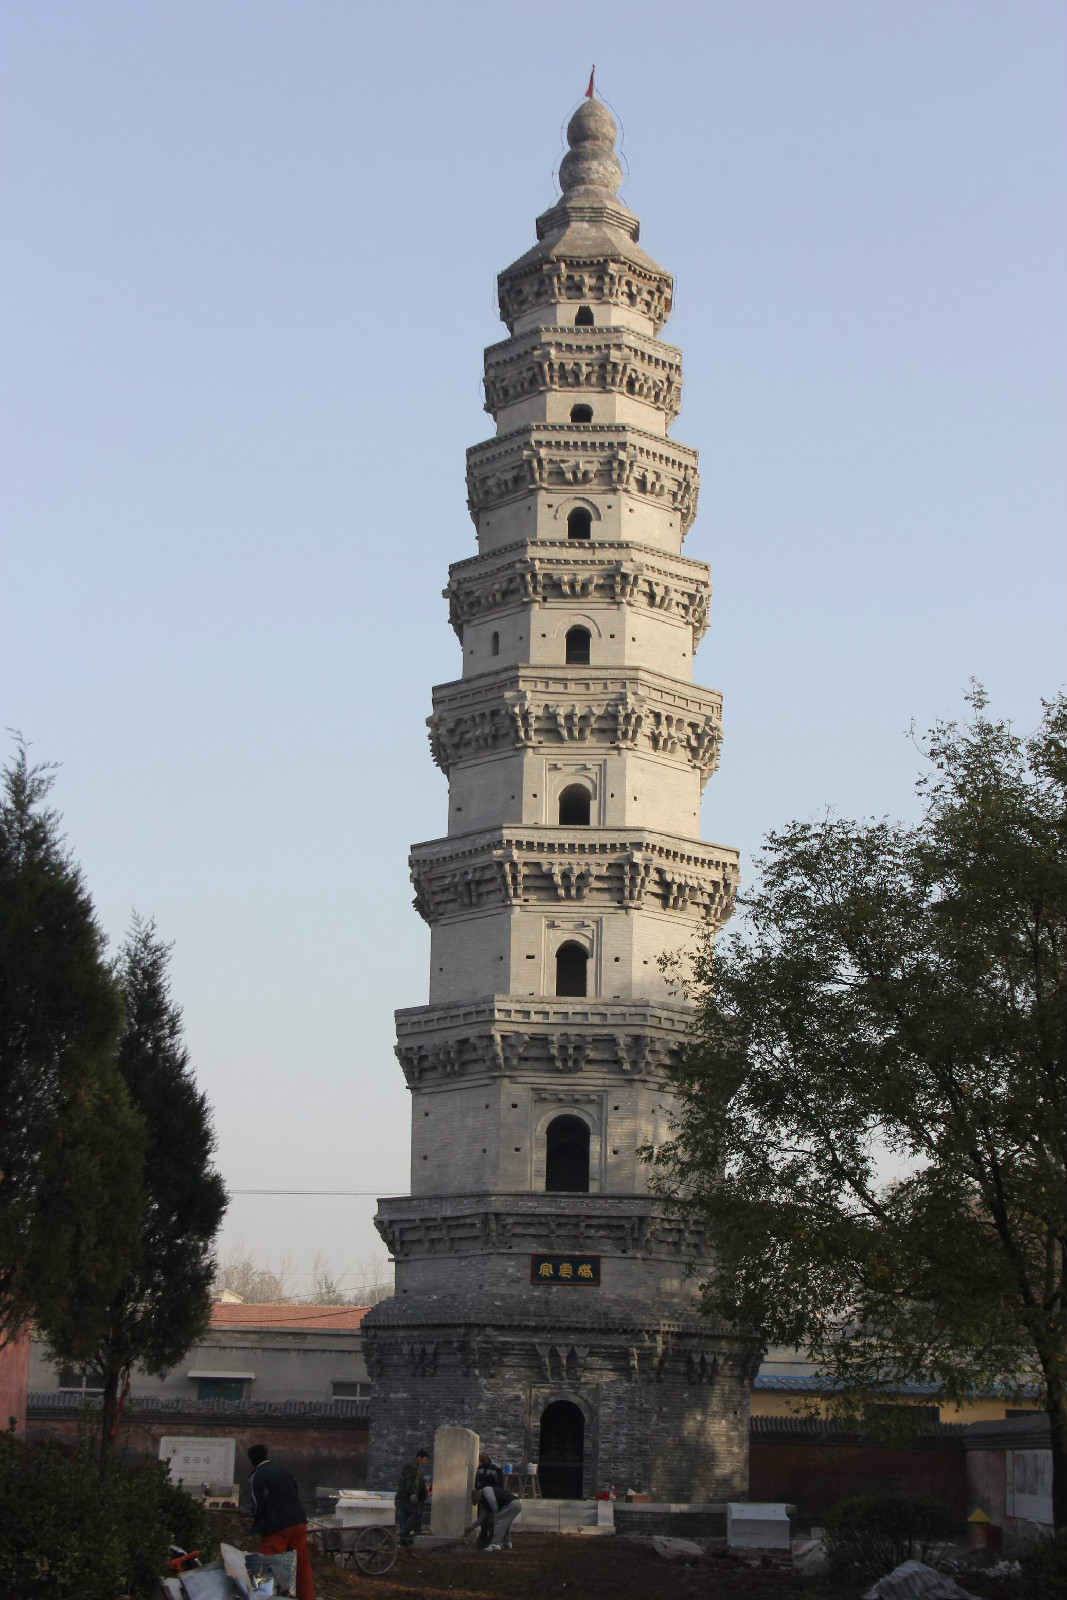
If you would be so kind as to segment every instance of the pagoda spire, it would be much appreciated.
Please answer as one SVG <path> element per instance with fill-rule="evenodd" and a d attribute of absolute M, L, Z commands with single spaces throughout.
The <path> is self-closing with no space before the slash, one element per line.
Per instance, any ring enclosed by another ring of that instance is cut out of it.
<path fill-rule="evenodd" d="M 622 170 L 614 149 L 617 135 L 616 122 L 603 102 L 587 96 L 569 121 L 567 131 L 569 149 L 559 167 L 559 182 L 564 195 L 569 198 L 577 190 L 595 189 L 614 199 L 622 180 Z"/>

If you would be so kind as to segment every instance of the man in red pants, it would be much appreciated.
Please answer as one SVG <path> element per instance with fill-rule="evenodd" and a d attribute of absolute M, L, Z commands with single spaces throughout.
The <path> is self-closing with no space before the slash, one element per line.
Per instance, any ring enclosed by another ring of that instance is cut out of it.
<path fill-rule="evenodd" d="M 259 1553 L 267 1555 L 296 1551 L 296 1600 L 314 1600 L 312 1571 L 307 1546 L 307 1515 L 299 1500 L 297 1486 L 291 1474 L 270 1459 L 267 1446 L 256 1444 L 247 1449 L 248 1458 L 254 1469 L 249 1481 L 253 1504 L 254 1520 L 250 1533 L 259 1536 Z"/>

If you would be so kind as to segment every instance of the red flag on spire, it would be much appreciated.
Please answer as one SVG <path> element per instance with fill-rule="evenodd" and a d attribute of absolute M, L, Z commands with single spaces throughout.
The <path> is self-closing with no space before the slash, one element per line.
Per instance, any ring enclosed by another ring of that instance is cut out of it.
<path fill-rule="evenodd" d="M 584 98 L 594 98 L 595 63 L 591 72 L 588 86 Z"/>

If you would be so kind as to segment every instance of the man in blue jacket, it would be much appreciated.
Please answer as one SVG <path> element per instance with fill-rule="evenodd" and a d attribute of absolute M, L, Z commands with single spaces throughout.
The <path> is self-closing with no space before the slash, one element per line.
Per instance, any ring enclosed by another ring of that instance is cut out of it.
<path fill-rule="evenodd" d="M 259 1553 L 277 1554 L 290 1550 L 296 1552 L 296 1570 L 297 1600 L 314 1600 L 314 1584 L 307 1544 L 307 1515 L 299 1499 L 296 1482 L 287 1470 L 270 1460 L 267 1447 L 258 1443 L 246 1451 L 254 1470 L 249 1480 L 254 1516 L 251 1534 L 259 1537 Z"/>
<path fill-rule="evenodd" d="M 479 1463 L 471 1500 L 477 1505 L 480 1528 L 478 1547 L 489 1552 L 513 1548 L 510 1533 L 513 1522 L 521 1515 L 522 1503 L 506 1486 L 506 1475 L 501 1467 L 493 1462 L 489 1452 L 482 1450 L 479 1455 Z"/>

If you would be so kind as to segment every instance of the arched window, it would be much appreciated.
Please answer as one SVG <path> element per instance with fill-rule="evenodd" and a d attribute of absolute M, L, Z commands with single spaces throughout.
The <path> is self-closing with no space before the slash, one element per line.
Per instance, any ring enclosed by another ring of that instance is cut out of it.
<path fill-rule="evenodd" d="M 589 1193 L 590 1129 L 582 1119 L 573 1115 L 561 1115 L 552 1120 L 546 1131 L 546 1192 Z"/>
<path fill-rule="evenodd" d="M 586 305 L 581 305 L 578 310 L 575 319 L 575 326 L 594 326 L 594 318 L 592 308 Z"/>
<path fill-rule="evenodd" d="M 565 661 L 569 664 L 590 664 L 591 631 L 582 626 L 574 626 L 566 634 L 566 648 Z"/>
<path fill-rule="evenodd" d="M 587 539 L 591 537 L 592 516 L 590 511 L 583 507 L 577 507 L 568 514 L 567 521 L 567 537 L 572 540 L 581 539 Z"/>
<path fill-rule="evenodd" d="M 591 811 L 591 797 L 587 788 L 580 784 L 573 784 L 564 789 L 559 796 L 559 826 L 589 826 Z"/>
<path fill-rule="evenodd" d="M 491 656 L 498 656 L 500 652 L 500 639 L 499 632 L 495 631 L 491 634 L 490 650 Z"/>
<path fill-rule="evenodd" d="M 556 995 L 564 997 L 585 997 L 587 993 L 587 975 L 588 953 L 580 944 L 568 942 L 560 946 L 556 954 Z"/>
<path fill-rule="evenodd" d="M 570 414 L 570 421 L 573 423 L 592 423 L 593 419 L 593 411 L 590 405 L 583 403 L 573 405 Z"/>

